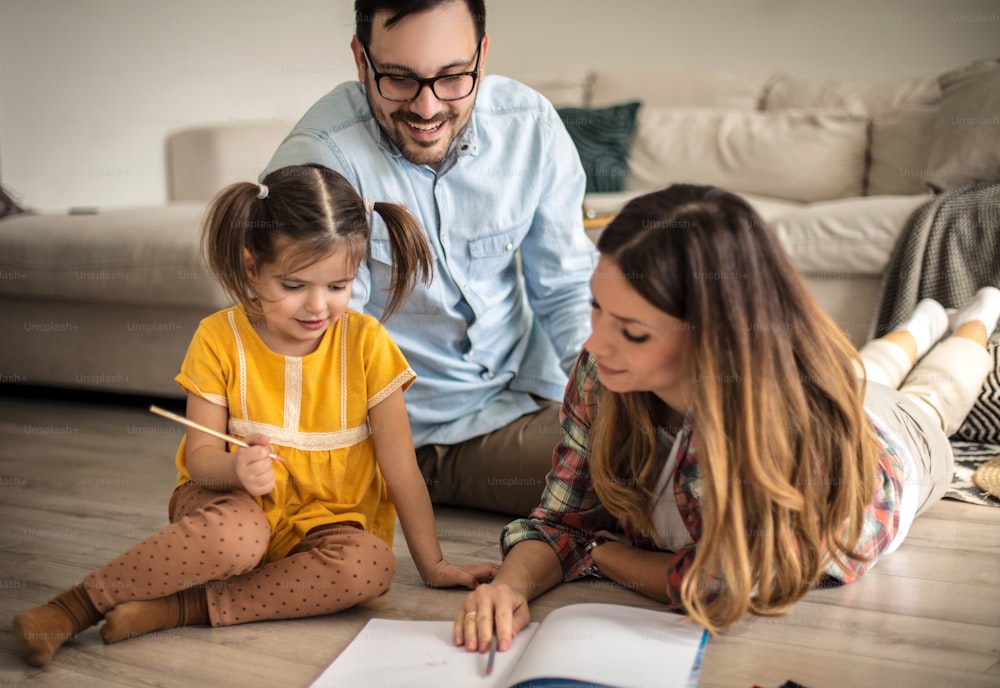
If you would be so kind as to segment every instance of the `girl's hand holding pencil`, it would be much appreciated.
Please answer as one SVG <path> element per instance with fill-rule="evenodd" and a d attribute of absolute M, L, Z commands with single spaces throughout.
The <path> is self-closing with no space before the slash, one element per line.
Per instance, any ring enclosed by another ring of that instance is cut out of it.
<path fill-rule="evenodd" d="M 250 434 L 246 439 L 250 446 L 238 448 L 235 454 L 235 471 L 245 490 L 252 496 L 259 496 L 270 493 L 275 487 L 275 478 L 269 437 L 259 434 Z"/>

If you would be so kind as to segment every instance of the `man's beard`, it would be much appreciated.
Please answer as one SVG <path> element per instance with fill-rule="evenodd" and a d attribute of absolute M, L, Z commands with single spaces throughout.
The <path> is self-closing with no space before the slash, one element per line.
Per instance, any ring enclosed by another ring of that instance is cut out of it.
<path fill-rule="evenodd" d="M 425 119 L 410 111 L 398 110 L 388 115 L 375 104 L 369 96 L 369 105 L 382 129 L 407 160 L 415 164 L 434 166 L 439 165 L 447 156 L 456 137 L 461 130 L 454 126 L 460 114 L 450 110 L 442 112 L 429 119 Z M 431 142 L 422 142 L 407 135 L 405 129 L 409 124 L 450 126 L 452 130 L 447 140 L 437 139 Z M 442 145 L 440 152 L 431 156 L 432 150 Z"/>

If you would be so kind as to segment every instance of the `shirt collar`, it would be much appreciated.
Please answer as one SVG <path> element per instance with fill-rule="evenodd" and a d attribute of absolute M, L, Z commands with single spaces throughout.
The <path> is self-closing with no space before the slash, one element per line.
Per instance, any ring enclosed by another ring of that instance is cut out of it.
<path fill-rule="evenodd" d="M 459 157 L 478 155 L 478 118 L 477 113 L 478 99 L 477 106 L 474 106 L 470 119 L 466 126 L 453 143 L 452 152 L 456 153 Z"/>

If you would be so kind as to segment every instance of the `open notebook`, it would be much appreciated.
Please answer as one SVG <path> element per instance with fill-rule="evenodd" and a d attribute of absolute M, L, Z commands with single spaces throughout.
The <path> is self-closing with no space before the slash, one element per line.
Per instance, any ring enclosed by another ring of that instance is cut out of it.
<path fill-rule="evenodd" d="M 470 653 L 452 643 L 453 621 L 370 620 L 343 652 L 311 685 L 317 688 L 412 686 L 506 688 L 525 686 L 654 687 L 658 688 L 695 686 L 708 631 L 687 623 L 678 614 L 619 605 L 588 603 L 570 605 L 550 612 L 542 622 L 533 622 L 516 636 L 511 650 L 496 653 L 493 674 L 486 677 L 487 654 Z"/>

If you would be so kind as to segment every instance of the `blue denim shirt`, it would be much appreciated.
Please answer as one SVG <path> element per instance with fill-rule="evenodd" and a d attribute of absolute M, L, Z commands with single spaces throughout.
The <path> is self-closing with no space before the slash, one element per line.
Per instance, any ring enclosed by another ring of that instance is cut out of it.
<path fill-rule="evenodd" d="M 597 254 L 583 230 L 581 208 L 586 179 L 575 148 L 553 106 L 536 92 L 507 78 L 490 75 L 481 82 L 472 117 L 439 170 L 409 162 L 383 132 L 372 115 L 360 82 L 343 83 L 312 106 L 276 151 L 264 174 L 279 167 L 310 162 L 322 164 L 343 174 L 366 199 L 401 203 L 422 223 L 436 257 L 432 284 L 421 284 L 385 325 L 418 376 L 406 396 L 415 445 L 456 443 L 495 430 L 538 408 L 531 395 L 561 401 L 568 373 L 589 332 L 590 280 Z M 351 307 L 380 318 L 392 269 L 387 230 L 375 213 L 369 255 L 361 264 L 353 289 Z"/>

